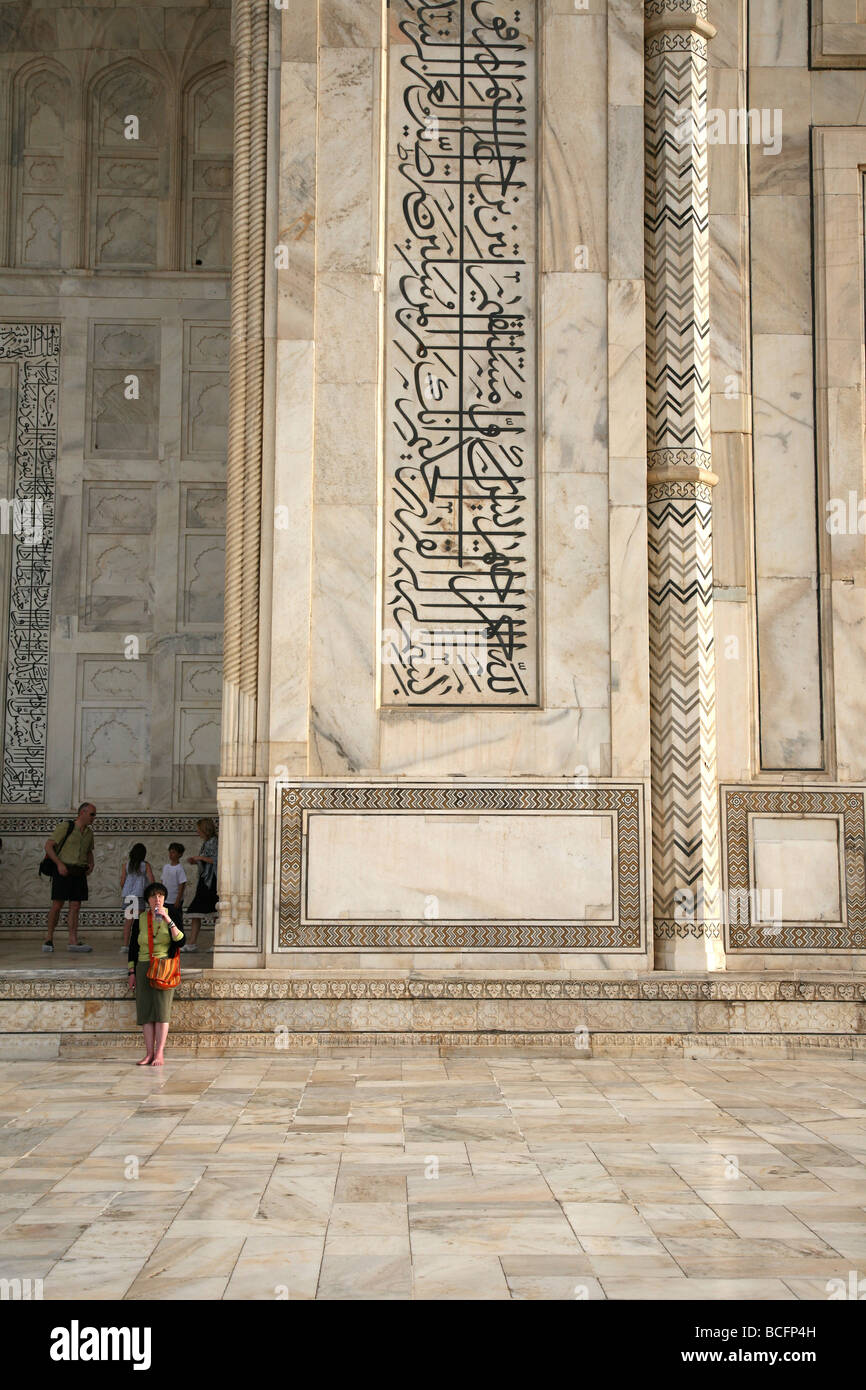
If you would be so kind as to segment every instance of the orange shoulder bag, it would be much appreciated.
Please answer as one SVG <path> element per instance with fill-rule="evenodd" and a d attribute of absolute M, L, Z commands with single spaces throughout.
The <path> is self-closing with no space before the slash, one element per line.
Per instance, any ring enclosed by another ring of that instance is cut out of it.
<path fill-rule="evenodd" d="M 154 959 L 153 954 L 154 945 L 153 934 L 153 914 L 149 908 L 147 912 L 148 943 L 150 962 L 147 974 L 147 979 L 152 987 L 158 989 L 168 989 L 176 987 L 180 981 L 180 964 L 178 956 Z"/>

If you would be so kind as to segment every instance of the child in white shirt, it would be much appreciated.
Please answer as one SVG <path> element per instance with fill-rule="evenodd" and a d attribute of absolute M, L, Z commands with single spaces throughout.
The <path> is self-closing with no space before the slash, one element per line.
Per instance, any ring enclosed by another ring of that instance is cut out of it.
<path fill-rule="evenodd" d="M 161 877 L 166 889 L 165 905 L 169 915 L 176 926 L 183 931 L 183 900 L 187 878 L 181 859 L 185 847 L 177 841 L 168 846 L 169 860 L 163 867 Z"/>

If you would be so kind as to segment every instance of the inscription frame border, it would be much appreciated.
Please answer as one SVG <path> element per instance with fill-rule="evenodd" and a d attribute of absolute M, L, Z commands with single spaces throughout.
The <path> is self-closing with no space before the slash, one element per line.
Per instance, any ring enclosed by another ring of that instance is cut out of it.
<path fill-rule="evenodd" d="M 279 846 L 279 901 L 276 951 L 312 948 L 320 950 L 361 949 L 395 951 L 430 950 L 560 950 L 589 952 L 646 953 L 647 946 L 645 852 L 646 837 L 644 787 L 639 783 L 580 787 L 546 784 L 516 786 L 502 783 L 448 784 L 415 781 L 403 783 L 355 783 L 295 782 L 278 786 Z M 304 813 L 311 811 L 354 814 L 377 812 L 449 812 L 457 814 L 568 813 L 584 816 L 607 812 L 614 814 L 616 899 L 620 910 L 616 922 L 517 922 L 494 919 L 463 922 L 438 919 L 432 922 L 405 919 L 355 923 L 344 919 L 303 922 L 301 912 L 305 889 L 305 860 Z"/>
<path fill-rule="evenodd" d="M 851 785 L 829 787 L 825 785 L 788 787 L 725 786 L 721 787 L 723 839 L 722 870 L 724 891 L 746 891 L 750 920 L 744 924 L 725 923 L 725 950 L 730 953 L 793 954 L 809 953 L 858 954 L 866 952 L 866 794 L 861 786 Z M 809 922 L 782 919 L 780 934 L 768 941 L 751 919 L 751 900 L 747 895 L 754 887 L 752 870 L 753 858 L 752 821 L 760 815 L 797 819 L 836 818 L 842 821 L 842 835 L 839 843 L 843 921 Z"/>

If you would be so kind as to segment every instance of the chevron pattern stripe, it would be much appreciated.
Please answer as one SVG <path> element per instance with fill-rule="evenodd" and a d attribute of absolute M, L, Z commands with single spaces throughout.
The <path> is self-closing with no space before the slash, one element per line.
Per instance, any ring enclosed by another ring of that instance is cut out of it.
<path fill-rule="evenodd" d="M 659 456 L 659 451 L 695 451 L 687 460 L 708 468 L 710 451 L 708 180 L 706 134 L 707 78 L 706 41 L 697 34 L 665 32 L 647 41 L 645 107 L 646 161 L 645 258 L 648 311 L 648 443 L 650 467 L 673 461 Z"/>
<path fill-rule="evenodd" d="M 654 925 L 656 940 L 721 939 L 720 854 L 716 760 L 709 365 L 709 254 L 706 125 L 707 77 L 706 5 L 694 0 L 647 0 L 645 53 L 647 334 L 649 614 L 654 896 Z"/>

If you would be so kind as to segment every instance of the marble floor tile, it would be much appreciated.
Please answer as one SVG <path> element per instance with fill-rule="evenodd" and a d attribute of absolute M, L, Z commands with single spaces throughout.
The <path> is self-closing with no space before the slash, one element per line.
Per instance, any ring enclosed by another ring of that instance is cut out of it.
<path fill-rule="evenodd" d="M 643 1298 L 712 1300 L 827 1299 L 833 1282 L 866 1267 L 866 1068 L 861 1063 L 740 1059 L 587 1061 L 504 1048 L 491 1056 L 346 1049 L 307 1057 L 177 1059 L 158 1078 L 112 1060 L 0 1063 L 0 1263 L 4 1277 L 44 1278 L 46 1298 L 289 1300 L 319 1299 L 584 1301 Z"/>
<path fill-rule="evenodd" d="M 635 1209 L 626 1203 L 612 1202 L 568 1202 L 563 1204 L 563 1209 L 569 1222 L 583 1244 L 584 1236 L 603 1236 L 652 1238 L 652 1231 Z"/>
<path fill-rule="evenodd" d="M 435 1214 L 425 1207 L 409 1206 L 409 1220 L 413 1251 L 428 1254 L 444 1254 L 451 1249 L 481 1253 L 564 1253 L 580 1250 L 577 1238 L 561 1212 L 555 1208 L 547 1216 L 534 1211 L 525 1215 L 515 1210 L 499 1211 L 489 1207 L 470 1212 L 438 1207 Z"/>
<path fill-rule="evenodd" d="M 645 1280 L 608 1276 L 602 1278 L 601 1283 L 608 1299 L 666 1301 L 705 1300 L 715 1302 L 738 1300 L 750 1301 L 767 1300 L 790 1300 L 796 1296 L 784 1280 L 769 1278 L 677 1278 Z"/>
<path fill-rule="evenodd" d="M 418 1300 L 473 1300 L 485 1301 L 510 1299 L 512 1295 L 499 1259 L 491 1256 L 466 1256 L 458 1259 L 450 1256 L 413 1257 L 413 1297 Z"/>
<path fill-rule="evenodd" d="M 356 1168 L 343 1165 L 334 1192 L 334 1203 L 406 1203 L 406 1178 L 403 1174 L 357 1172 Z"/>
<path fill-rule="evenodd" d="M 328 1228 L 328 1237 L 342 1235 L 396 1235 L 408 1231 L 407 1205 L 394 1202 L 368 1202 L 336 1202 L 331 1206 Z"/>
<path fill-rule="evenodd" d="M 586 1275 L 577 1278 L 560 1275 L 536 1275 L 532 1276 L 513 1276 L 508 1279 L 508 1286 L 511 1297 L 518 1300 L 544 1301 L 603 1301 L 606 1297 L 600 1282 L 596 1277 Z"/>
<path fill-rule="evenodd" d="M 328 1236 L 325 1244 L 317 1293 L 317 1299 L 342 1300 L 406 1300 L 412 1296 L 412 1269 L 408 1235 L 381 1236 L 372 1243 L 368 1237 L 353 1235 Z"/>
<path fill-rule="evenodd" d="M 251 1235 L 246 1238 L 223 1296 L 227 1300 L 314 1300 L 316 1295 L 324 1245 L 324 1237 L 274 1235 L 267 1233 L 261 1235 Z"/>
<path fill-rule="evenodd" d="M 244 1244 L 244 1237 L 232 1236 L 212 1237 L 164 1236 L 124 1296 L 130 1299 L 220 1299 Z"/>
<path fill-rule="evenodd" d="M 67 1256 L 55 1263 L 44 1279 L 43 1296 L 46 1300 L 79 1300 L 84 1296 L 89 1300 L 108 1300 L 123 1299 L 142 1269 L 143 1260 L 101 1255 L 97 1257 L 75 1257 Z"/>
<path fill-rule="evenodd" d="M 718 1212 L 727 1227 L 735 1234 L 751 1239 L 770 1237 L 784 1240 L 806 1238 L 813 1234 L 810 1228 L 790 1213 L 787 1206 L 774 1205 L 763 1208 L 753 1205 L 724 1204 L 719 1206 Z"/>

